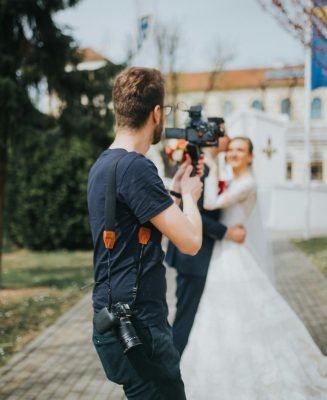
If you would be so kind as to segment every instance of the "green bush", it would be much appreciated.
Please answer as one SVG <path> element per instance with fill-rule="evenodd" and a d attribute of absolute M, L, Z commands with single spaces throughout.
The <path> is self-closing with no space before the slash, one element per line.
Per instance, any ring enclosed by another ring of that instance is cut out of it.
<path fill-rule="evenodd" d="M 91 248 L 91 239 L 88 219 L 86 194 L 88 173 L 91 166 L 100 151 L 91 146 L 89 141 L 84 142 L 78 138 L 66 139 L 54 131 L 50 134 L 42 133 L 18 152 L 12 155 L 9 170 L 6 205 L 6 231 L 11 241 L 19 246 L 37 250 L 60 249 L 86 249 Z"/>

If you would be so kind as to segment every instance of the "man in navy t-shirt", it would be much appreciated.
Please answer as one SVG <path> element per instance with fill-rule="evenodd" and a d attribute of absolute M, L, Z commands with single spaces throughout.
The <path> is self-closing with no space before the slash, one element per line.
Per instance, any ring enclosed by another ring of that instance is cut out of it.
<path fill-rule="evenodd" d="M 151 231 L 151 237 L 142 257 L 142 267 L 132 321 L 150 359 L 170 380 L 171 387 L 177 389 L 172 395 L 174 399 L 186 399 L 179 368 L 179 354 L 173 345 L 171 330 L 167 322 L 166 288 L 165 269 L 163 265 L 164 254 L 161 247 L 161 238 L 163 233 L 184 254 L 195 255 L 200 248 L 202 241 L 202 224 L 197 205 L 202 189 L 199 176 L 191 177 L 192 168 L 188 159 L 175 174 L 173 188 L 174 200 L 166 190 L 154 164 L 143 156 L 152 144 L 159 143 L 163 129 L 165 109 L 169 107 L 164 105 L 164 81 L 160 72 L 154 69 L 138 68 L 130 68 L 119 74 L 113 86 L 113 99 L 116 122 L 116 137 L 110 148 L 103 152 L 90 171 L 88 189 L 88 202 L 90 222 L 94 246 L 94 276 L 93 305 L 95 314 L 108 305 L 108 256 L 103 242 L 104 220 L 104 208 L 108 171 L 113 160 L 119 158 L 116 173 L 116 241 L 111 258 L 111 292 L 112 304 L 119 302 L 131 305 L 138 267 L 140 248 L 138 241 L 138 233 L 140 226 L 148 226 Z M 128 399 L 157 400 L 165 398 L 154 381 L 146 381 L 130 363 L 114 333 L 110 330 L 102 335 L 94 329 L 93 341 L 107 376 L 110 380 L 122 385 Z M 180 196 L 183 201 L 183 212 L 178 206 Z"/>

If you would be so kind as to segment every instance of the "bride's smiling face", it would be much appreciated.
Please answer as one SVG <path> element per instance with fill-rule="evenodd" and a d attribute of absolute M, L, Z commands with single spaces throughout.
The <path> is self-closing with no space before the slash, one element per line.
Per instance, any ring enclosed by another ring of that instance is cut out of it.
<path fill-rule="evenodd" d="M 232 139 L 228 147 L 226 155 L 226 160 L 229 165 L 235 170 L 241 171 L 247 169 L 251 163 L 253 158 L 252 151 L 250 147 L 250 143 L 246 140 L 242 139 Z"/>

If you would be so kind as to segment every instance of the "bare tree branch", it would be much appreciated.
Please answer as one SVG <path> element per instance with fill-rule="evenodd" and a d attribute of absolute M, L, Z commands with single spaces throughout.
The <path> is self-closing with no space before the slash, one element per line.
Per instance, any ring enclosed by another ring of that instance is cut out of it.
<path fill-rule="evenodd" d="M 168 27 L 162 24 L 162 23 L 158 23 L 155 25 L 154 32 L 154 38 L 157 51 L 159 68 L 160 70 L 164 70 L 165 64 L 164 66 L 166 56 L 166 52 L 169 39 L 169 34 Z"/>
<path fill-rule="evenodd" d="M 272 15 L 286 31 L 290 33 L 297 39 L 306 46 L 311 46 L 311 42 L 308 38 L 307 31 L 310 28 L 314 29 L 321 38 L 327 42 L 327 12 L 326 5 L 324 0 L 311 0 L 311 3 L 306 0 L 257 0 L 264 10 Z"/>
<path fill-rule="evenodd" d="M 171 102 L 174 106 L 176 104 L 179 90 L 178 83 L 177 65 L 179 53 L 181 46 L 182 35 L 180 25 L 172 23 L 170 24 L 164 24 L 161 22 L 157 22 L 154 29 L 154 38 L 157 51 L 159 68 L 168 75 L 168 88 L 167 92 Z M 176 109 L 173 110 L 173 124 L 176 125 L 177 120 Z"/>
<path fill-rule="evenodd" d="M 207 101 L 208 95 L 214 88 L 218 77 L 222 73 L 225 68 L 227 63 L 231 61 L 234 57 L 234 54 L 225 52 L 222 45 L 220 41 L 218 40 L 212 50 L 211 47 L 212 56 L 211 63 L 212 67 L 209 75 L 208 84 L 203 97 L 202 105 L 205 106 Z"/>

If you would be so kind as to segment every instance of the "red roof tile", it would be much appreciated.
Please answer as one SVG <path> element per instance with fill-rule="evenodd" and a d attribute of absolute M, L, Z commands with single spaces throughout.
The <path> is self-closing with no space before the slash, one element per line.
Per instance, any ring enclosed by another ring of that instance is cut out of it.
<path fill-rule="evenodd" d="M 303 70 L 303 65 L 297 65 L 281 68 L 260 68 L 250 69 L 226 70 L 216 75 L 214 81 L 212 90 L 226 90 L 249 89 L 254 89 L 266 87 L 279 87 L 300 86 L 304 86 L 304 77 L 296 77 L 296 73 L 292 78 L 292 71 L 298 72 Z M 196 73 L 178 73 L 178 92 L 204 91 L 208 90 L 212 76 L 212 72 L 200 72 Z M 169 76 L 167 76 L 167 89 L 169 90 L 171 84 L 171 80 Z M 287 73 L 288 77 L 283 77 L 283 73 Z M 273 76 L 274 71 L 275 72 L 275 79 Z"/>

